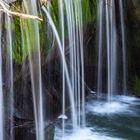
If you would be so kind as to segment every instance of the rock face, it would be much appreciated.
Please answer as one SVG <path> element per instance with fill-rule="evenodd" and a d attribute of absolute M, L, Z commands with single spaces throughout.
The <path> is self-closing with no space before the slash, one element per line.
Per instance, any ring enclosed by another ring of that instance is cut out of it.
<path fill-rule="evenodd" d="M 33 122 L 28 122 L 25 120 L 21 120 L 22 119 L 18 120 L 15 120 L 19 123 L 14 127 L 14 132 L 15 140 L 35 140 L 36 138 L 35 130 L 35 126 Z M 54 134 L 55 128 L 53 124 L 51 124 L 44 129 L 45 133 L 45 136 L 46 140 L 54 140 Z"/>
<path fill-rule="evenodd" d="M 126 0 L 125 2 L 124 0 L 125 8 L 125 14 L 126 32 L 126 39 L 127 51 L 128 69 L 128 81 L 129 81 L 128 85 L 132 91 L 132 93 L 133 91 L 136 95 L 138 91 L 135 91 L 135 89 L 139 89 L 140 92 L 140 88 L 138 83 L 140 83 L 140 49 L 140 1 L 138 0 Z"/>
<path fill-rule="evenodd" d="M 139 21 L 140 23 L 140 1 L 138 0 L 133 0 L 132 3 L 133 8 L 132 11 L 133 15 L 136 19 L 137 23 Z M 134 12 L 134 13 L 133 14 L 133 12 Z M 134 18 L 134 20 L 135 20 L 135 19 Z"/>

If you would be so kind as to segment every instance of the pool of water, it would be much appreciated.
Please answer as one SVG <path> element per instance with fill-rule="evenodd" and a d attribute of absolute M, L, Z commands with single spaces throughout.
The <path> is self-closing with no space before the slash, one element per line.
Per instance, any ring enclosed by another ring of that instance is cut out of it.
<path fill-rule="evenodd" d="M 87 125 L 86 128 L 81 128 L 77 129 L 73 134 L 72 132 L 69 120 L 67 120 L 65 132 L 65 134 L 62 139 L 62 131 L 60 127 L 60 121 L 57 125 L 55 131 L 56 131 L 55 136 L 55 140 L 140 140 L 140 99 L 134 97 L 122 96 L 114 96 L 111 102 L 107 103 L 104 98 L 98 101 L 93 98 L 89 98 L 91 99 L 86 102 L 86 121 Z"/>

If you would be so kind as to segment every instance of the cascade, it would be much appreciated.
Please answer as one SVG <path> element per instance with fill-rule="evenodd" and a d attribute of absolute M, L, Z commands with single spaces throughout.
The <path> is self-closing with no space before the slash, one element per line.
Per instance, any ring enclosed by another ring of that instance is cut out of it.
<path fill-rule="evenodd" d="M 123 92 L 126 96 L 127 88 L 127 81 L 126 83 L 127 77 L 126 79 L 127 75 L 127 71 L 126 66 L 127 66 L 126 59 L 126 42 L 125 44 L 126 41 L 125 36 L 125 32 L 124 17 L 124 8 L 123 1 L 121 0 L 119 0 L 120 14 L 121 28 L 121 34 L 122 48 L 122 53 L 123 59 L 122 57 L 123 61 Z"/>
<path fill-rule="evenodd" d="M 98 3 L 98 28 L 97 26 L 98 34 L 98 68 L 97 85 L 97 89 L 98 97 L 100 96 L 103 91 L 103 73 L 104 73 L 102 69 L 104 64 L 103 61 L 103 52 L 105 46 L 106 48 L 106 54 L 107 74 L 107 93 L 108 101 L 111 101 L 113 94 L 116 94 L 118 86 L 118 81 L 117 76 L 121 76 L 119 75 L 118 74 L 118 61 L 119 57 L 118 53 L 119 49 L 118 47 L 117 40 L 118 36 L 117 35 L 116 18 L 115 1 L 113 0 L 107 1 L 109 0 L 104 1 L 100 0 Z M 119 6 L 120 4 L 120 12 L 121 28 L 121 32 L 122 52 L 122 59 L 123 65 L 122 63 L 123 75 L 123 91 L 121 92 L 125 93 L 126 91 L 126 59 L 125 40 L 124 21 L 123 9 L 122 5 L 122 1 L 120 0 Z M 103 32 L 104 30 L 106 33 L 105 35 Z M 104 16 L 104 12 L 105 14 L 105 19 Z M 106 25 L 105 27 L 103 26 Z"/>
<path fill-rule="evenodd" d="M 6 53 L 7 53 L 6 57 L 7 55 L 6 60 L 6 75 L 8 83 L 8 93 L 6 97 L 7 97 L 7 110 L 5 114 L 5 116 L 6 114 L 5 119 L 7 115 L 8 119 L 7 117 L 7 122 L 10 117 L 11 122 L 10 120 L 10 123 L 6 124 L 8 123 L 4 124 L 10 127 L 9 137 L 10 135 L 10 140 L 13 140 L 14 138 L 14 133 L 13 129 L 14 123 L 14 117 L 13 119 L 14 113 L 14 96 L 13 81 L 13 64 L 12 49 L 13 51 L 12 46 L 13 48 L 12 43 L 12 30 L 11 32 L 12 24 L 11 26 L 12 22 L 12 20 L 7 14 L 6 17 L 5 24 L 7 25 L 6 40 L 7 38 L 6 43 L 7 41 L 6 46 Z"/>
<path fill-rule="evenodd" d="M 12 51 L 12 42 L 11 25 L 11 19 L 10 17 L 6 15 L 5 18 L 5 22 L 4 22 L 7 27 L 6 30 L 6 61 L 5 65 L 3 64 L 2 49 L 2 29 L 2 24 L 0 26 L 0 82 L 1 80 L 0 89 L 0 102 L 1 106 L 0 125 L 0 138 L 1 140 L 5 140 L 7 137 L 6 133 L 8 133 L 9 136 L 7 136 L 11 138 L 9 139 L 12 140 L 14 139 L 14 134 L 13 130 L 14 120 L 13 116 L 14 112 L 14 99 L 13 82 L 13 68 Z M 3 91 L 3 86 L 4 82 L 8 84 L 7 87 L 7 92 Z M 3 16 L 1 13 L 0 15 L 0 23 L 4 23 L 3 22 L 2 18 Z M 3 70 L 4 66 L 5 68 L 5 73 Z M 6 130 L 8 129 L 5 129 L 9 127 L 9 131 Z M 3 73 L 6 76 L 4 77 Z M 6 77 L 5 81 L 4 79 L 4 78 Z M 9 121 L 9 117 L 10 119 L 10 123 Z M 5 98 L 6 96 L 6 100 Z M 5 94 L 7 95 L 4 95 Z"/>
<path fill-rule="evenodd" d="M 65 35 L 64 31 L 65 33 L 64 24 L 64 7 L 63 0 L 60 0 L 59 3 L 59 13 L 61 18 L 60 22 L 61 28 L 60 26 L 61 30 L 61 39 L 63 52 L 63 56 L 65 56 Z M 63 101 L 62 106 L 62 114 L 64 117 L 66 112 L 64 111 L 66 110 L 65 105 L 66 104 L 65 101 L 65 95 L 66 97 L 65 92 L 65 87 L 66 89 L 65 84 L 65 67 L 63 62 L 62 65 L 62 103 Z M 65 130 L 65 119 L 62 119 L 62 136 L 64 136 Z"/>
<path fill-rule="evenodd" d="M 61 19 L 60 26 L 61 24 L 61 34 L 59 35 L 51 17 L 49 13 L 45 7 L 42 8 L 43 10 L 46 14 L 50 23 L 57 40 L 59 47 L 62 59 L 62 67 L 63 75 L 62 73 L 63 84 L 62 95 L 63 93 L 62 114 L 64 117 L 65 113 L 65 91 L 65 80 L 69 86 L 69 88 L 68 92 L 69 92 L 71 106 L 72 110 L 71 109 L 72 115 L 71 113 L 72 119 L 73 129 L 75 129 L 82 126 L 83 128 L 85 125 L 85 103 L 84 76 L 84 70 L 83 41 L 83 35 L 82 10 L 81 1 L 77 0 L 73 2 L 72 0 L 70 1 L 65 0 L 65 1 L 60 0 L 59 3 L 59 11 Z M 65 46 L 64 38 L 64 34 L 65 30 L 68 32 L 68 44 L 69 45 Z M 66 62 L 65 53 L 65 49 L 69 49 L 69 62 Z M 64 119 L 62 120 L 63 126 L 63 134 L 64 132 L 65 125 L 64 120 Z M 64 6 L 66 9 L 66 19 L 64 17 Z M 66 30 L 64 25 L 65 20 L 66 20 L 67 21 Z"/>
<path fill-rule="evenodd" d="M 25 32 L 21 34 L 25 36 L 22 36 L 23 41 L 25 41 L 24 43 L 21 44 L 26 45 L 26 43 L 25 42 L 27 42 L 27 48 L 29 56 L 29 63 L 31 79 L 32 92 L 33 96 L 34 112 L 35 121 L 36 135 L 36 139 L 39 140 L 45 140 L 44 127 L 45 129 L 44 111 L 45 113 L 43 106 L 43 99 L 42 86 L 41 67 L 40 48 L 40 43 L 39 28 L 38 21 L 29 19 L 30 20 L 22 21 L 25 25 L 21 26 L 22 29 L 21 30 Z M 31 0 L 28 1 L 24 0 L 23 3 L 23 7 L 26 13 L 32 15 L 37 15 L 37 1 L 35 0 L 31 1 Z M 24 49 L 26 46 L 23 46 Z"/>
<path fill-rule="evenodd" d="M 3 25 L 0 24 L 0 113 L 1 111 L 0 116 L 0 139 L 3 140 L 4 140 L 4 114 L 3 103 L 4 105 L 3 98 L 3 88 L 2 73 L 2 50 L 1 39 L 2 31 L 2 27 L 1 26 Z M 0 12 L 0 22 L 1 24 L 2 22 L 2 15 Z"/>
<path fill-rule="evenodd" d="M 46 118 L 47 115 L 46 106 L 47 99 L 43 99 L 47 97 L 47 88 L 44 91 L 42 74 L 41 51 L 41 39 L 40 26 L 39 22 L 42 21 L 38 16 L 40 16 L 38 12 L 40 10 L 42 15 L 46 17 L 47 23 L 43 22 L 43 24 L 47 24 L 47 27 L 52 29 L 47 32 L 52 32 L 56 46 L 60 52 L 56 52 L 60 55 L 60 69 L 61 85 L 62 87 L 60 93 L 62 96 L 61 110 L 62 110 L 60 117 L 63 121 L 61 125 L 62 129 L 61 139 L 65 139 L 65 135 L 67 132 L 67 118 L 70 118 L 70 127 L 73 135 L 77 132 L 84 132 L 80 130 L 86 130 L 88 135 L 91 135 L 86 122 L 86 112 L 85 91 L 84 51 L 85 47 L 84 40 L 84 28 L 82 0 L 58 0 L 58 5 L 57 9 L 59 21 L 58 21 L 59 25 L 57 26 L 54 20 L 57 20 L 52 15 L 51 2 L 49 2 L 47 6 L 43 5 L 38 5 L 38 0 L 23 0 L 21 8 L 24 14 L 20 17 L 21 40 L 22 60 L 28 62 L 31 82 L 31 89 L 34 115 L 33 119 L 35 126 L 35 140 L 46 140 L 46 129 L 49 122 Z M 98 11 L 97 22 L 97 43 L 98 51 L 97 56 L 98 60 L 97 65 L 97 96 L 99 99 L 104 91 L 103 84 L 106 81 L 106 87 L 107 99 L 109 103 L 112 101 L 113 95 L 117 94 L 119 85 L 118 84 L 118 77 L 120 76 L 118 67 L 120 62 L 118 53 L 121 49 L 122 76 L 121 80 L 122 86 L 121 92 L 126 95 L 127 90 L 127 83 L 126 78 L 127 74 L 126 59 L 126 52 L 124 16 L 123 1 L 119 0 L 119 14 L 116 13 L 116 0 L 99 0 L 97 6 Z M 10 123 L 8 124 L 10 140 L 14 140 L 14 119 L 15 115 L 14 100 L 14 64 L 17 63 L 13 61 L 13 47 L 12 24 L 13 20 L 9 13 L 1 14 L 5 9 L 0 9 L 0 22 L 3 23 L 3 19 L 5 19 L 4 24 L 5 24 L 6 48 L 5 54 L 3 54 L 2 41 L 3 32 L 1 23 L 0 26 L 0 140 L 7 140 L 5 129 L 9 118 L 10 118 Z M 102 104 L 101 104 L 92 110 L 92 107 L 88 108 L 90 111 L 99 114 L 106 113 L 106 109 L 102 109 L 98 110 Z M 112 103 L 114 104 L 105 104 L 105 108 L 109 108 L 109 105 L 114 109 L 117 105 L 120 109 L 125 109 L 119 103 Z M 4 88 L 5 76 L 8 83 L 8 92 L 7 96 L 4 96 L 5 89 Z M 120 29 L 117 28 L 117 16 L 119 17 L 120 23 Z M 118 42 L 118 31 L 121 35 L 120 44 Z M 69 101 L 69 110 L 67 113 L 67 98 Z M 3 62 L 3 55 L 6 55 L 6 63 Z M 1 0 L 0 1 L 1 6 L 6 3 Z M 23 62 L 23 70 L 27 65 Z M 3 66 L 5 66 L 6 72 L 3 72 Z M 69 117 L 65 116 L 70 113 Z M 107 78 L 104 79 L 104 74 Z M 115 111 L 111 111 L 109 112 L 114 113 Z M 48 45 L 46 43 L 43 47 Z M 4 103 L 5 100 L 9 102 Z M 67 50 L 68 54 L 65 54 Z M 104 66 L 106 70 L 104 72 Z M 49 95 L 53 98 L 53 95 Z M 118 46 L 121 45 L 120 49 Z M 6 76 L 2 74 L 6 74 Z"/>

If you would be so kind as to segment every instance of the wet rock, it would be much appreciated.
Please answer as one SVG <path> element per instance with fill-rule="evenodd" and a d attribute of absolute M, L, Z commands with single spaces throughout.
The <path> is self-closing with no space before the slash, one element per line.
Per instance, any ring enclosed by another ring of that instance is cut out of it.
<path fill-rule="evenodd" d="M 22 119 L 16 119 L 16 123 L 14 128 L 14 132 L 15 140 L 36 140 L 35 127 L 34 122 Z M 45 130 L 45 140 L 54 140 L 54 136 L 55 128 L 54 124 L 49 124 L 49 125 L 45 127 L 44 132 Z"/>
<path fill-rule="evenodd" d="M 138 86 L 138 84 L 135 79 L 138 78 L 140 78 L 140 54 L 139 56 L 140 48 L 140 27 L 140 1 L 138 0 L 126 0 L 125 3 L 125 15 L 126 33 L 126 41 L 127 53 L 128 71 L 128 87 L 130 87 L 129 90 L 132 91 L 133 94 L 137 86 L 137 91 L 138 89 L 137 84 Z M 134 93 L 137 94 L 139 93 Z"/>

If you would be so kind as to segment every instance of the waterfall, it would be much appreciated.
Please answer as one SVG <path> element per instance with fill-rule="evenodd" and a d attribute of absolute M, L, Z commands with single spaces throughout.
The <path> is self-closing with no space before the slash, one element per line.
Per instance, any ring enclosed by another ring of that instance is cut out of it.
<path fill-rule="evenodd" d="M 76 40 L 77 44 L 79 42 L 76 47 L 77 47 L 77 57 L 78 73 L 77 71 L 78 75 L 78 90 L 79 106 L 79 126 L 81 123 L 82 127 L 85 127 L 85 122 L 86 124 L 85 119 L 85 95 L 84 78 L 84 55 L 83 48 L 84 50 L 83 41 L 83 20 L 82 15 L 83 17 L 82 10 L 81 0 L 76 0 L 74 4 L 75 8 L 75 12 L 76 28 L 76 38 L 77 36 Z M 80 119 L 80 115 L 82 116 L 81 121 Z M 80 98 L 82 99 L 81 103 L 80 102 Z M 80 82 L 81 80 L 81 84 L 80 86 Z M 78 57 L 79 55 L 79 59 Z M 81 70 L 81 74 L 80 72 Z M 81 104 L 81 106 L 79 105 Z"/>
<path fill-rule="evenodd" d="M 64 7 L 63 0 L 59 0 L 59 13 L 61 18 L 60 22 L 61 28 L 60 26 L 61 30 L 61 39 L 63 52 L 63 56 L 65 56 L 65 36 L 64 21 Z M 62 115 L 65 116 L 66 111 L 65 113 L 66 108 L 65 103 L 66 105 L 65 100 L 66 99 L 65 96 L 66 98 L 65 91 L 66 91 L 65 87 L 66 89 L 65 84 L 65 67 L 63 61 L 62 63 Z M 62 119 L 62 138 L 64 136 L 65 132 L 65 119 Z"/>
<path fill-rule="evenodd" d="M 75 109 L 74 102 L 72 95 L 72 89 L 70 81 L 70 77 L 69 75 L 67 66 L 64 54 L 62 47 L 61 41 L 59 35 L 52 19 L 49 13 L 45 7 L 43 5 L 42 9 L 46 15 L 48 19 L 53 31 L 57 41 L 58 45 L 61 55 L 62 62 L 64 67 L 65 72 L 66 80 L 68 87 L 69 92 L 69 96 L 71 104 L 72 105 L 70 105 L 72 109 L 71 108 L 72 118 L 72 123 L 74 127 L 75 124 L 75 117 L 76 119 L 75 115 L 76 113 Z"/>
<path fill-rule="evenodd" d="M 110 23 L 111 21 L 110 26 L 111 26 L 110 29 L 111 43 L 110 41 L 111 45 L 111 51 L 110 49 L 111 53 L 111 83 L 110 81 L 111 87 L 111 94 L 115 94 L 117 90 L 117 85 L 116 87 L 117 81 L 117 71 L 118 73 L 117 69 L 118 65 L 117 67 L 117 58 L 118 60 L 119 56 L 117 56 L 117 51 L 118 53 L 117 46 L 117 32 L 116 21 L 116 17 L 115 12 L 116 14 L 115 10 L 116 6 L 115 8 L 115 0 L 112 0 L 111 3 L 110 14 L 111 12 L 110 17 Z"/>
<path fill-rule="evenodd" d="M 0 24 L 0 140 L 4 140 L 4 108 L 3 104 L 4 106 L 3 97 L 3 87 L 2 72 L 2 48 L 1 41 L 2 37 L 1 39 L 2 35 L 2 24 Z M 0 23 L 2 23 L 2 15 L 0 12 Z"/>
<path fill-rule="evenodd" d="M 29 65 L 31 78 L 32 92 L 33 96 L 34 112 L 35 121 L 36 137 L 37 140 L 45 140 L 44 127 L 44 115 L 43 102 L 42 83 L 41 70 L 40 45 L 39 28 L 38 21 L 29 19 L 27 20 L 22 22 L 25 22 L 25 26 L 23 27 L 22 31 L 25 30 L 25 36 L 26 37 L 22 36 L 24 42 L 26 39 L 27 44 L 27 48 L 29 56 Z M 27 14 L 33 15 L 37 15 L 37 1 L 35 0 L 30 0 L 28 1 L 24 0 L 23 3 L 23 7 Z M 23 47 L 25 47 L 24 45 Z"/>
<path fill-rule="evenodd" d="M 75 120 L 75 125 L 74 123 L 73 127 L 75 130 L 78 126 L 78 121 L 79 115 L 78 117 L 79 110 L 77 110 L 76 106 L 78 106 L 77 102 L 78 98 L 77 87 L 78 78 L 80 77 L 76 77 L 77 72 L 76 74 L 75 72 L 76 64 L 76 42 L 75 25 L 74 12 L 74 8 L 73 1 L 70 0 L 70 1 L 65 0 L 64 3 L 65 3 L 66 11 L 67 28 L 68 32 L 68 40 L 69 42 L 67 48 L 68 46 L 69 52 L 69 66 L 70 66 L 69 70 L 70 80 L 72 87 L 72 99 L 74 103 L 74 107 L 76 112 L 74 120 Z M 77 71 L 78 69 L 80 67 L 77 67 Z"/>
<path fill-rule="evenodd" d="M 127 74 L 126 67 L 126 45 L 125 40 L 126 42 L 125 37 L 125 32 L 124 17 L 124 11 L 123 6 L 124 8 L 123 3 L 123 1 L 121 0 L 119 0 L 120 15 L 121 27 L 121 37 L 122 41 L 121 39 L 122 43 L 122 48 L 123 62 L 123 92 L 126 96 L 127 89 L 127 85 L 126 78 Z"/>
<path fill-rule="evenodd" d="M 106 59 L 107 67 L 106 65 L 107 71 L 107 94 L 108 101 L 111 101 L 112 97 L 112 95 L 116 94 L 118 86 L 117 84 L 118 82 L 118 77 L 117 79 L 118 74 L 120 76 L 118 73 L 118 60 L 119 56 L 117 55 L 118 51 L 117 36 L 116 17 L 116 8 L 115 1 L 113 0 L 108 0 L 104 1 L 100 0 L 98 3 L 98 25 L 97 29 L 98 33 L 98 66 L 97 85 L 97 89 L 98 97 L 100 97 L 100 96 L 103 91 L 103 70 L 102 70 L 104 66 L 103 61 L 103 57 L 104 53 L 103 51 L 103 47 L 106 47 Z M 121 30 L 121 35 L 122 47 L 123 69 L 123 92 L 127 91 L 126 90 L 126 57 L 125 42 L 124 23 L 124 18 L 122 6 L 122 1 L 120 0 L 119 4 L 120 6 L 120 10 Z M 105 20 L 103 15 L 105 12 Z M 105 34 L 103 33 L 105 30 Z M 105 27 L 103 26 L 106 25 Z"/>
<path fill-rule="evenodd" d="M 10 123 L 6 124 L 7 125 L 11 125 L 9 126 L 10 130 L 10 135 L 9 133 L 10 140 L 14 140 L 13 125 L 14 127 L 14 117 L 13 119 L 14 115 L 14 96 L 13 81 L 13 64 L 12 49 L 12 36 L 11 25 L 12 21 L 10 17 L 7 15 L 4 17 L 6 18 L 5 22 L 7 26 L 6 39 L 7 39 L 6 42 L 7 42 L 6 47 L 6 53 L 7 51 L 6 60 L 6 76 L 8 80 L 8 88 L 7 99 L 8 97 L 7 101 L 7 105 L 8 109 L 6 110 L 8 110 L 5 119 L 8 115 L 9 118 L 6 119 L 9 119 L 10 117 Z"/>
<path fill-rule="evenodd" d="M 63 100 L 62 107 L 62 114 L 64 117 L 65 113 L 65 97 L 66 92 L 65 87 L 66 83 L 68 86 L 68 90 L 71 109 L 71 114 L 72 124 L 73 130 L 74 130 L 81 127 L 85 127 L 85 99 L 84 78 L 84 63 L 83 42 L 83 29 L 82 12 L 82 8 L 81 1 L 79 0 L 74 1 L 70 0 L 71 1 L 63 0 L 59 0 L 59 5 L 60 25 L 61 32 L 59 36 L 59 34 L 51 17 L 50 14 L 47 9 L 43 6 L 42 8 L 48 19 L 53 31 L 57 41 L 61 56 L 62 64 L 62 80 L 63 78 L 62 85 L 62 96 Z M 68 33 L 68 45 L 65 45 L 65 37 L 64 39 L 65 29 Z M 69 50 L 69 56 L 67 56 L 69 61 L 66 61 L 65 52 L 66 49 Z M 65 127 L 65 122 L 66 121 L 62 120 L 62 125 L 63 133 L 64 135 Z M 66 18 L 64 18 L 64 8 L 66 11 Z M 67 21 L 65 26 L 65 21 Z"/>
<path fill-rule="evenodd" d="M 103 5 L 103 1 L 101 0 L 100 0 L 98 4 L 98 19 L 97 24 L 98 22 L 98 67 L 97 82 L 97 87 L 98 99 L 101 95 L 102 91 L 102 62 L 103 64 L 102 59 L 102 55 L 103 47 L 102 49 L 103 45 L 102 44 L 103 40 L 102 36 L 103 28 L 103 7 L 104 9 Z"/>
<path fill-rule="evenodd" d="M 31 119 L 22 117 L 19 119 L 17 115 L 19 110 L 14 108 L 14 95 L 14 88 L 14 80 L 17 80 L 14 71 L 14 66 L 22 67 L 21 73 L 18 78 L 23 80 L 21 86 L 26 83 L 31 82 L 31 87 L 34 114 L 35 134 L 35 140 L 46 140 L 46 134 L 48 130 L 46 123 L 48 126 L 50 120 L 45 117 L 48 112 L 46 112 L 46 101 L 50 102 L 46 99 L 49 95 L 52 100 L 52 104 L 55 100 L 55 95 L 45 93 L 52 85 L 47 85 L 44 89 L 42 81 L 48 78 L 42 78 L 41 48 L 43 51 L 48 50 L 43 48 L 48 42 L 43 38 L 43 43 L 41 42 L 40 31 L 40 26 L 42 30 L 43 24 L 47 24 L 48 31 L 47 32 L 49 37 L 51 31 L 53 32 L 54 42 L 59 51 L 54 53 L 58 53 L 60 57 L 61 64 L 59 76 L 62 79 L 60 84 L 63 88 L 59 87 L 58 93 L 61 92 L 62 98 L 61 117 L 57 117 L 62 119 L 62 132 L 61 139 L 65 138 L 65 133 L 67 136 L 67 127 L 70 123 L 70 128 L 73 135 L 80 130 L 84 130 L 89 127 L 86 124 L 86 114 L 85 107 L 89 106 L 85 102 L 85 73 L 84 68 L 85 64 L 84 59 L 84 41 L 86 46 L 93 38 L 87 39 L 84 40 L 84 34 L 83 7 L 83 3 L 86 4 L 86 0 L 84 2 L 81 0 L 58 0 L 54 8 L 52 3 L 48 0 L 48 6 L 41 5 L 37 6 L 39 1 L 35 0 L 23 0 L 21 8 L 24 13 L 19 13 L 12 10 L 8 4 L 1 0 L 0 1 L 0 140 L 14 140 L 14 134 L 16 134 L 13 129 L 18 127 L 18 118 L 20 123 Z M 107 93 L 107 99 L 109 103 L 107 103 L 107 109 L 109 109 L 108 104 L 111 106 L 112 96 L 118 92 L 123 92 L 125 95 L 127 91 L 127 83 L 126 78 L 127 74 L 126 61 L 126 45 L 124 17 L 124 6 L 122 0 L 118 0 L 118 6 L 116 0 L 99 0 L 97 6 L 98 11 L 97 22 L 97 44 L 98 49 L 97 58 L 98 59 L 97 66 L 97 97 L 100 98 L 105 88 Z M 13 21 L 12 14 L 20 19 L 20 35 L 22 42 L 15 45 L 19 45 L 17 51 L 23 51 L 16 57 L 21 57 L 21 64 L 16 63 L 13 57 L 14 49 L 13 41 L 14 37 L 12 36 L 16 31 L 17 27 L 14 32 L 12 27 Z M 47 23 L 37 16 L 40 7 L 42 11 L 41 16 L 46 17 Z M 28 68 L 25 64 L 29 64 L 29 74 L 30 78 L 26 77 L 22 77 Z M 91 19 L 87 22 L 91 21 L 92 12 L 87 7 L 86 12 L 88 18 L 90 17 Z M 70 114 L 70 122 L 65 120 L 66 114 Z M 6 41 L 3 44 L 2 39 L 3 34 Z M 90 35 L 89 29 L 86 29 L 86 33 Z M 68 102 L 70 111 L 67 112 L 67 108 Z M 49 52 L 43 54 L 42 59 Z M 97 107 L 94 111 L 100 112 Z M 90 1 L 88 5 L 92 3 L 94 5 L 95 3 Z M 121 39 L 117 36 L 121 33 Z M 42 0 L 41 3 L 46 2 L 46 0 Z M 54 16 L 58 14 L 58 19 Z M 122 90 L 120 87 L 120 82 L 122 85 Z M 25 123 L 25 125 L 30 125 L 30 123 Z M 50 48 L 53 52 L 54 47 Z M 102 113 L 105 110 L 100 109 Z M 119 9 L 119 13 L 115 12 Z M 2 16 L 1 12 L 5 12 Z M 56 22 L 52 19 L 56 18 Z M 3 26 L 3 18 L 5 20 Z M 118 24 L 120 20 L 120 28 Z M 54 23 L 58 22 L 58 26 Z M 122 67 L 118 65 L 122 63 Z M 61 100 L 56 97 L 56 100 Z M 51 12 L 55 13 L 53 16 Z M 47 66 L 48 72 L 50 70 Z M 38 20 L 42 22 L 40 24 Z M 91 90 L 87 87 L 90 92 Z M 43 70 L 43 72 L 47 69 Z M 22 93 L 25 97 L 24 93 Z"/>
<path fill-rule="evenodd" d="M 2 36 L 2 24 L 1 24 L 0 28 L 0 109 L 1 113 L 0 118 L 0 138 L 1 140 L 5 140 L 7 138 L 7 134 L 10 140 L 12 140 L 14 139 L 13 127 L 14 125 L 14 120 L 13 116 L 14 112 L 14 100 L 13 83 L 13 68 L 12 51 L 12 42 L 11 25 L 11 18 L 7 15 L 5 15 L 5 24 L 7 28 L 6 29 L 6 46 L 5 51 L 6 49 L 6 64 L 5 71 L 6 69 L 5 75 L 7 79 L 5 81 L 7 84 L 7 92 L 5 94 L 7 95 L 3 95 L 3 81 L 4 83 L 3 75 L 3 71 L 2 71 L 4 67 L 1 66 L 3 66 L 2 61 L 2 46 L 1 42 Z M 0 24 L 1 22 L 2 23 L 2 14 L 0 14 Z M 9 131 L 8 131 L 4 129 L 8 127 L 9 127 Z M 5 98 L 6 96 L 6 100 Z M 9 121 L 10 119 L 10 123 Z M 4 102 L 5 101 L 7 102 Z"/>
<path fill-rule="evenodd" d="M 78 127 L 83 126 L 85 126 L 85 111 L 84 107 L 85 103 L 84 79 L 84 63 L 83 44 L 83 28 L 82 11 L 81 0 L 70 1 L 64 0 L 65 4 L 67 17 L 67 26 L 69 42 L 68 46 L 69 48 L 70 58 L 70 62 L 69 62 L 71 67 L 70 71 L 72 87 L 74 94 L 75 94 L 73 98 L 75 100 L 77 111 L 77 119 L 76 117 L 77 125 Z M 82 99 L 82 102 L 81 102 L 79 101 Z M 81 103 L 82 103 L 82 107 L 81 104 Z"/>

